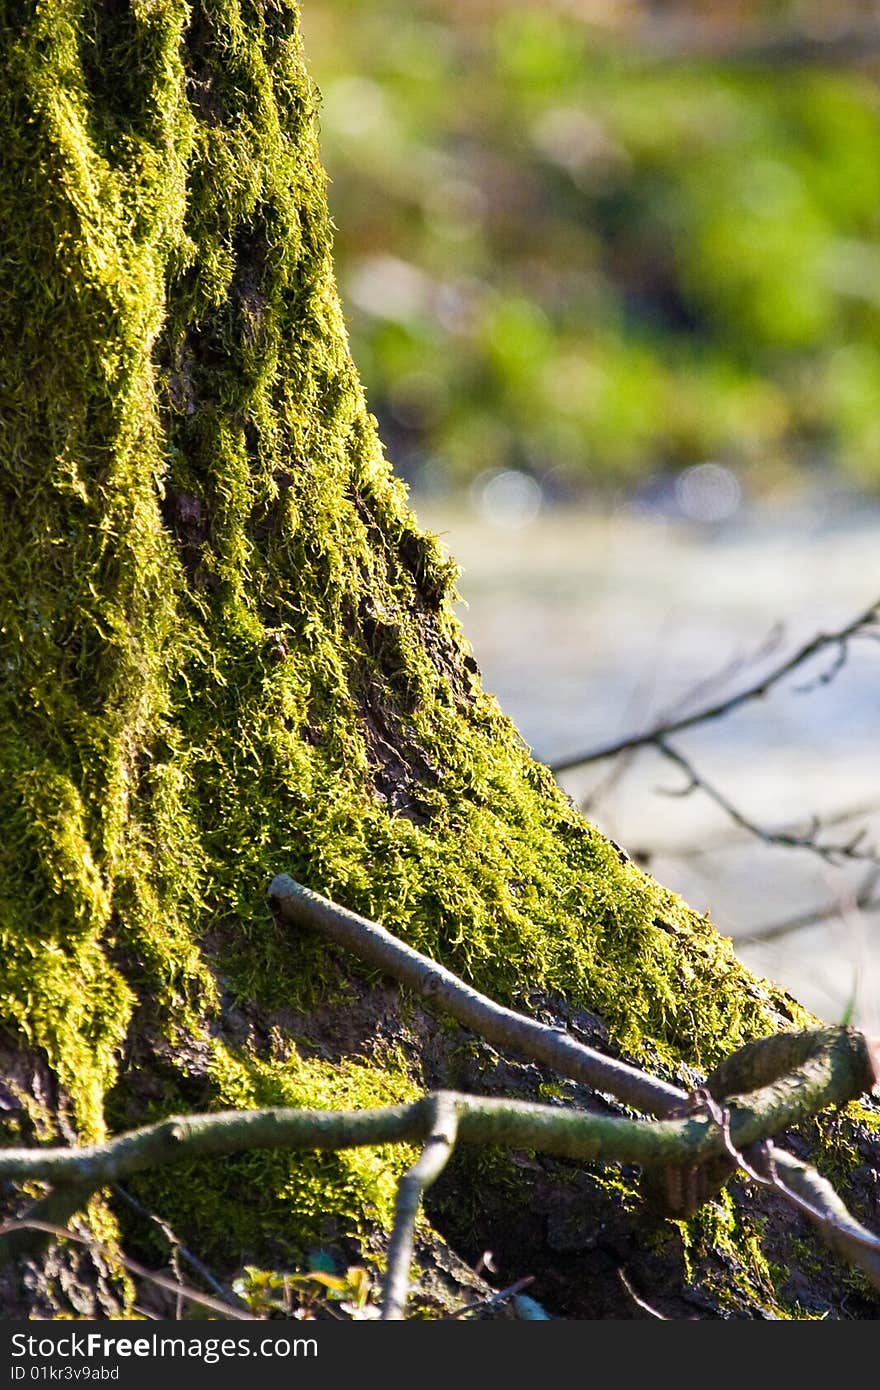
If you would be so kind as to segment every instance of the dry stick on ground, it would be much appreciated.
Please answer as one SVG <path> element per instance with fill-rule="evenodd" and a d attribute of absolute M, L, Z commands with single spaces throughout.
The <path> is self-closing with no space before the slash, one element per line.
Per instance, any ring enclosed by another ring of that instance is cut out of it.
<path fill-rule="evenodd" d="M 622 1268 L 617 1269 L 618 1278 L 626 1291 L 636 1304 L 648 1314 L 651 1319 L 662 1320 L 669 1320 L 636 1293 Z"/>
<path fill-rule="evenodd" d="M 606 759 L 628 750 L 657 745 L 658 741 L 693 727 L 722 718 L 746 703 L 763 697 L 786 676 L 828 647 L 836 647 L 836 658 L 833 666 L 822 679 L 826 682 L 845 662 L 849 642 L 856 637 L 880 638 L 880 599 L 847 624 L 831 633 L 819 634 L 800 648 L 788 659 L 752 685 L 729 697 L 706 706 L 695 712 L 660 724 L 642 734 L 630 736 L 548 764 L 552 772 L 560 773 Z"/>
<path fill-rule="evenodd" d="M 488 1041 L 520 1050 L 532 1060 L 542 1062 L 568 1077 L 612 1094 L 632 1108 L 660 1117 L 673 1114 L 687 1097 L 683 1090 L 581 1044 L 563 1029 L 550 1027 L 493 1002 L 457 977 L 454 973 L 402 942 L 385 928 L 333 902 L 283 874 L 272 880 L 268 892 L 270 907 L 285 922 L 319 929 L 324 935 L 417 991 L 432 1008 L 444 1011 Z"/>
<path fill-rule="evenodd" d="M 835 1104 L 842 1104 L 872 1089 L 877 1074 L 864 1036 L 851 1029 L 827 1029 L 815 1034 L 789 1035 L 794 1057 L 810 1052 L 807 1062 L 748 1095 L 731 1098 L 729 1127 L 725 1133 L 710 1115 L 691 1113 L 677 1119 L 641 1120 L 608 1117 L 561 1107 L 436 1091 L 411 1104 L 354 1112 L 304 1111 L 284 1109 L 177 1116 L 84 1148 L 0 1149 L 0 1179 L 75 1183 L 78 1192 L 94 1191 L 128 1175 L 174 1162 L 260 1149 L 335 1149 L 430 1139 L 440 1107 L 456 1114 L 460 1142 L 481 1145 L 503 1145 L 565 1157 L 638 1164 L 645 1168 L 697 1170 L 733 1147 L 738 1152 Z M 880 1241 L 858 1225 L 835 1195 L 832 1202 L 820 1193 L 808 1212 L 826 1236 L 832 1231 L 837 1248 L 843 1250 L 855 1241 L 860 1249 L 880 1250 Z M 68 1236 L 63 1227 L 25 1217 L 0 1227 L 0 1262 L 5 1241 L 26 1229 Z M 124 1266 L 178 1295 L 181 1287 L 120 1256 Z M 210 1308 L 219 1302 L 191 1289 L 185 1294 Z M 248 1316 L 226 1304 L 221 1306 L 226 1316 Z M 760 1059 L 760 1044 L 752 1044 L 753 1059 Z M 761 1041 L 770 1045 L 783 1040 L 776 1037 Z"/>

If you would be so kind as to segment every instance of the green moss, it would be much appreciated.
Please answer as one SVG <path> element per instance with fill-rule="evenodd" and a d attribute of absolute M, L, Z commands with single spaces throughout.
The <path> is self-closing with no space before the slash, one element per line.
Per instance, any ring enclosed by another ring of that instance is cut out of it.
<path fill-rule="evenodd" d="M 788 1319 L 794 1313 L 779 1296 L 778 1288 L 787 1272 L 773 1269 L 762 1249 L 763 1219 L 738 1210 L 729 1191 L 724 1189 L 715 1200 L 706 1204 L 689 1220 L 672 1223 L 679 1228 L 687 1271 L 687 1280 L 715 1298 L 722 1308 L 728 1307 L 733 1315 L 745 1308 L 763 1308 L 767 1317 Z"/>
<path fill-rule="evenodd" d="M 455 570 L 434 537 L 422 536 L 384 457 L 351 360 L 331 267 L 331 230 L 317 145 L 316 95 L 303 66 L 291 2 L 135 0 L 126 8 L 79 0 L 39 7 L 23 2 L 6 30 L 0 121 L 4 245 L 15 292 L 0 299 L 0 334 L 7 350 L 0 446 L 0 621 L 3 675 L 0 698 L 0 1020 L 45 1055 L 71 1099 L 82 1136 L 100 1136 L 122 1049 L 145 1028 L 203 1046 L 225 990 L 262 1008 L 314 1003 L 329 973 L 320 944 L 286 939 L 265 911 L 264 886 L 280 870 L 376 918 L 501 1001 L 518 1001 L 534 986 L 597 1010 L 636 1058 L 707 1065 L 745 1039 L 807 1016 L 746 972 L 709 923 L 627 861 L 578 814 L 475 678 L 449 601 Z M 235 1239 L 241 1248 L 269 1234 L 281 1209 L 295 1214 L 294 1245 L 332 1218 L 351 1232 L 371 1214 L 383 1223 L 400 1154 L 300 1161 L 264 1155 L 213 1166 L 173 1189 L 209 1242 L 230 1199 L 248 1198 Z M 403 1063 L 339 1064 L 239 1055 L 213 1044 L 210 1104 L 364 1104 L 410 1092 Z"/>
<path fill-rule="evenodd" d="M 371 1232 L 391 1229 L 397 1181 L 418 1152 L 406 1144 L 335 1152 L 253 1153 L 213 1161 L 179 1164 L 141 1176 L 131 1185 L 143 1201 L 175 1229 L 196 1231 L 201 1257 L 241 1267 L 256 1250 L 288 1267 L 302 1263 L 311 1247 L 325 1243 L 366 1242 Z M 411 1100 L 421 1094 L 388 1056 L 385 1066 L 348 1061 L 342 1064 L 304 1058 L 289 1044 L 274 1050 L 270 1059 L 259 1059 L 216 1042 L 210 1047 L 209 1080 L 216 1108 L 258 1108 L 274 1106 L 357 1109 Z M 156 1113 L 168 1113 L 168 1096 Z"/>

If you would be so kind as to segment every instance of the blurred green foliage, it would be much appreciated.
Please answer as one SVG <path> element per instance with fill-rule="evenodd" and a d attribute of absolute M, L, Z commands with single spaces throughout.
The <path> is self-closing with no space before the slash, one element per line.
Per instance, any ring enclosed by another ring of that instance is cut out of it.
<path fill-rule="evenodd" d="M 356 357 L 394 462 L 416 485 L 442 487 L 501 466 L 526 469 L 560 494 L 717 459 L 759 488 L 806 470 L 834 468 L 869 488 L 880 484 L 880 91 L 869 70 L 653 54 L 625 30 L 613 33 L 551 6 L 304 0 L 304 38 L 322 95 L 322 140 L 337 231 L 337 264 Z"/>

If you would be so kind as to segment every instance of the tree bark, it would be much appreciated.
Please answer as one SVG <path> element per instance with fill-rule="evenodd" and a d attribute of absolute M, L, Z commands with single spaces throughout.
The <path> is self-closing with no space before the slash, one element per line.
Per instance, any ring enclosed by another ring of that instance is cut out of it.
<path fill-rule="evenodd" d="M 281 871 L 383 924 L 500 1002 L 527 1009 L 673 1081 L 680 1063 L 704 1071 L 746 1039 L 810 1022 L 797 1002 L 747 972 L 709 922 L 641 871 L 579 815 L 486 692 L 451 607 L 456 571 L 436 538 L 421 532 L 380 445 L 349 351 L 332 269 L 331 227 L 317 145 L 317 94 L 304 68 L 291 0 L 14 0 L 0 23 L 0 199 L 2 223 L 0 529 L 0 1142 L 88 1141 L 183 1110 L 277 1105 L 349 1108 L 403 1102 L 436 1085 L 535 1097 L 554 1084 L 551 1073 L 507 1063 L 462 1030 L 439 1025 L 393 987 L 308 935 L 283 930 L 266 908 L 266 885 Z M 504 1278 L 539 1272 L 551 1311 L 578 1316 L 641 1316 L 616 1271 L 622 1265 L 646 1298 L 660 1279 L 673 1315 L 875 1316 L 876 1304 L 790 1215 L 780 1233 L 771 1194 L 726 1193 L 686 1224 L 651 1217 L 636 1199 L 633 1173 L 495 1153 L 455 1159 L 432 1193 L 431 1220 L 468 1262 L 497 1247 Z M 361 1149 L 322 1155 L 259 1154 L 141 1176 L 136 1194 L 225 1277 L 245 1263 L 301 1267 L 316 1244 L 369 1257 L 390 1229 L 394 1183 L 412 1152 Z M 113 1311 L 131 1297 L 117 1279 L 58 1251 L 2 1275 L 0 1312 Z M 876 1229 L 876 1144 L 858 1117 L 810 1136 L 831 1165 L 862 1146 L 864 1177 L 845 1193 Z M 474 1281 L 437 1237 L 425 1235 L 420 1255 L 449 1291 Z M 109 1197 L 89 1210 L 93 1224 L 147 1249 L 147 1237 Z M 564 1082 L 558 1093 L 588 1106 L 607 1103 Z M 22 1194 L 7 1193 L 5 1214 L 22 1209 Z M 68 1295 L 53 1273 L 67 1257 Z"/>

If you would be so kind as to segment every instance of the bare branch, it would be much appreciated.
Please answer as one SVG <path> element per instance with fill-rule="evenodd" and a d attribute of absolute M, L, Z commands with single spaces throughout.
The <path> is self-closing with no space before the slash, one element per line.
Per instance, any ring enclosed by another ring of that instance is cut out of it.
<path fill-rule="evenodd" d="M 460 1143 L 508 1145 L 568 1157 L 663 1167 L 683 1162 L 698 1165 L 724 1151 L 724 1141 L 713 1121 L 688 1114 L 661 1120 L 630 1119 L 552 1105 L 438 1091 L 411 1103 L 359 1111 L 298 1110 L 283 1108 L 176 1116 L 91 1146 L 0 1149 L 0 1178 L 22 1182 L 38 1180 L 98 1190 L 123 1176 L 172 1163 L 259 1149 L 337 1149 L 409 1141 L 425 1142 L 432 1131 L 438 1098 L 456 1111 Z M 837 1027 L 796 1034 L 774 1035 L 747 1045 L 729 1058 L 727 1075 L 752 1076 L 760 1083 L 744 1097 L 738 1097 L 729 1132 L 738 1148 L 786 1128 L 833 1104 L 843 1104 L 871 1090 L 877 1081 L 876 1051 L 858 1030 Z"/>
<path fill-rule="evenodd" d="M 850 1213 L 829 1182 L 811 1168 L 783 1150 L 774 1147 L 769 1156 L 774 1186 L 813 1221 L 828 1244 L 839 1254 L 861 1269 L 874 1286 L 880 1289 L 880 1240 L 858 1222 Z"/>
<path fill-rule="evenodd" d="M 784 830 L 773 831 L 760 826 L 742 813 L 716 788 L 704 778 L 687 758 L 664 739 L 658 738 L 654 745 L 665 758 L 678 766 L 689 777 L 686 786 L 677 791 L 663 791 L 667 796 L 686 796 L 698 789 L 714 801 L 735 824 L 768 845 L 805 849 L 814 853 L 827 862 L 836 865 L 848 860 L 878 864 L 877 851 L 871 846 L 864 846 L 865 829 L 856 830 L 846 841 L 830 844 L 822 843 L 817 837 L 824 825 L 819 817 L 814 817 L 808 830 L 800 834 Z"/>
<path fill-rule="evenodd" d="M 650 862 L 659 858 L 669 858 L 685 861 L 697 860 L 710 855 L 742 849 L 743 841 L 735 829 L 730 828 L 712 836 L 704 835 L 698 845 L 688 842 L 669 843 L 657 842 L 642 845 L 639 849 L 629 851 L 640 862 Z M 821 815 L 819 829 L 825 831 L 836 826 L 845 825 L 854 820 L 873 817 L 880 812 L 880 802 L 866 802 Z M 796 833 L 796 824 L 787 823 L 780 828 L 785 832 Z"/>
<path fill-rule="evenodd" d="M 698 1172 L 734 1149 L 738 1152 L 836 1104 L 843 1104 L 874 1088 L 878 1077 L 878 1051 L 862 1034 L 851 1028 L 830 1028 L 807 1033 L 777 1035 L 745 1045 L 718 1067 L 706 1082 L 714 1096 L 741 1087 L 730 1103 L 730 1116 L 721 1127 L 711 1114 L 695 1114 L 685 1093 L 646 1077 L 643 1096 L 670 1114 L 670 1094 L 677 1100 L 675 1117 L 651 1120 L 612 1117 L 579 1109 L 438 1091 L 410 1104 L 353 1112 L 276 1109 L 173 1117 L 92 1146 L 0 1150 L 0 1179 L 50 1182 L 60 1196 L 84 1202 L 89 1194 L 128 1175 L 165 1164 L 258 1149 L 335 1149 L 409 1141 L 425 1143 L 423 1154 L 401 1183 L 389 1270 L 390 1288 L 385 1301 L 386 1318 L 402 1316 L 412 1245 L 413 1224 L 422 1193 L 444 1165 L 456 1135 L 465 1144 L 508 1146 L 566 1157 L 639 1164 L 641 1168 Z M 272 883 L 272 899 L 280 916 L 317 925 L 334 940 L 345 940 L 363 959 L 380 964 L 401 980 L 425 988 L 424 966 L 430 967 L 428 998 L 469 1022 L 486 1017 L 496 1039 L 522 1046 L 524 1037 L 535 1037 L 540 1050 L 533 1058 L 545 1060 L 548 1030 L 517 1014 L 500 1008 L 375 925 L 280 875 Z M 62 1227 L 27 1216 L 0 1228 L 0 1260 L 11 1252 L 3 1245 L 26 1228 L 66 1235 Z M 600 1066 L 600 1089 L 630 1097 L 636 1068 L 623 1067 L 610 1073 Z M 580 1077 L 585 1066 L 610 1060 L 579 1047 L 574 1053 L 561 1048 L 562 1073 L 572 1061 Z M 189 1289 L 185 1295 L 236 1317 L 249 1316 Z M 161 1278 L 124 1259 L 125 1266 L 161 1284 Z M 171 1292 L 179 1295 L 182 1285 L 164 1281 Z"/>
<path fill-rule="evenodd" d="M 696 699 L 727 685 L 744 670 L 769 657 L 779 646 L 785 631 L 783 623 L 776 623 L 759 645 L 754 652 L 728 659 L 722 667 L 703 678 L 660 716 L 662 722 L 667 722 L 692 706 Z M 581 802 L 581 809 L 588 814 L 596 809 L 599 804 L 620 781 L 634 761 L 640 750 L 635 748 L 628 750 L 614 761 L 599 783 L 593 786 L 588 795 Z M 638 862 L 644 862 L 649 855 L 633 854 Z"/>
<path fill-rule="evenodd" d="M 833 648 L 838 656 L 842 653 L 844 658 L 836 665 L 835 673 L 845 662 L 848 645 L 853 638 L 864 636 L 876 638 L 880 635 L 880 598 L 862 613 L 840 628 L 830 633 L 817 635 L 759 681 L 728 698 L 706 706 L 691 714 L 659 724 L 642 734 L 630 736 L 547 764 L 555 775 L 615 756 L 627 750 L 659 745 L 665 739 L 684 730 L 722 718 L 748 702 L 761 698 L 789 674 L 826 649 Z"/>
<path fill-rule="evenodd" d="M 0 1150 L 0 1175 L 6 1179 L 62 1181 L 72 1173 L 91 1173 L 96 1190 L 122 1172 L 129 1174 L 174 1162 L 247 1151 L 257 1148 L 327 1150 L 425 1139 L 439 1095 L 456 1109 L 461 1143 L 507 1145 L 563 1156 L 661 1167 L 686 1162 L 697 1165 L 725 1150 L 714 1122 L 691 1117 L 653 1121 L 614 1117 L 558 1106 L 449 1092 L 431 1094 L 411 1104 L 356 1112 L 276 1109 L 244 1112 L 221 1112 L 173 1118 L 90 1147 Z M 731 1131 L 739 1145 L 754 1142 L 834 1103 L 842 1103 L 864 1093 L 870 1082 L 863 1058 L 864 1046 L 855 1046 L 846 1029 L 824 1030 L 820 1037 L 833 1045 L 823 1048 L 821 1064 L 786 1088 L 763 1087 L 736 1111 Z M 2 1236 L 29 1220 L 0 1227 Z M 363 1121 L 353 1134 L 352 1121 Z"/>
<path fill-rule="evenodd" d="M 725 1149 L 736 1165 L 754 1181 L 779 1192 L 814 1223 L 829 1246 L 863 1271 L 875 1287 L 880 1288 L 880 1239 L 864 1227 L 854 1218 L 831 1185 L 812 1168 L 781 1149 L 765 1141 L 751 1145 L 748 1156 L 737 1148 L 730 1135 L 730 1111 L 715 1100 L 704 1088 L 698 1095 L 724 1136 Z"/>

